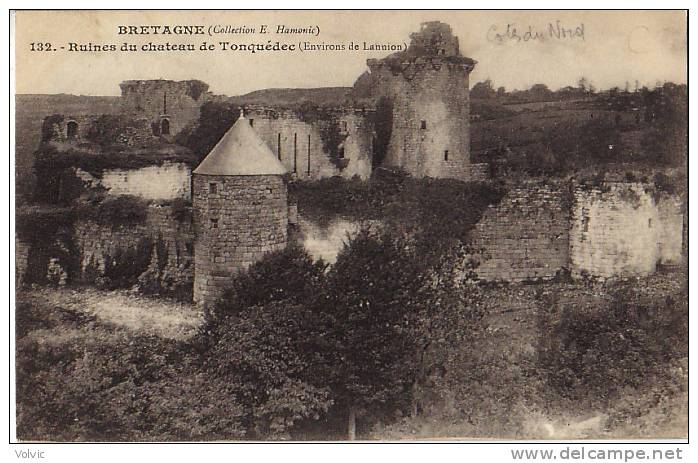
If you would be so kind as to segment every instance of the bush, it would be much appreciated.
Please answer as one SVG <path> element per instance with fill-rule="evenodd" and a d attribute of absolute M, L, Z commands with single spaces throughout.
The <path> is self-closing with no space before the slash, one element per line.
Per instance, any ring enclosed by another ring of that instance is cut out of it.
<path fill-rule="evenodd" d="M 189 344 L 166 340 L 153 336 L 143 336 L 100 325 L 95 319 L 51 306 L 37 306 L 23 302 L 18 309 L 18 338 L 16 346 L 17 396 L 17 436 L 23 440 L 77 441 L 188 441 L 238 439 L 246 437 L 247 430 L 243 422 L 244 410 L 236 400 L 230 381 L 222 381 L 201 367 L 202 363 Z"/>
<path fill-rule="evenodd" d="M 685 303 L 678 303 L 671 298 L 664 300 L 643 300 L 628 283 L 620 283 L 613 290 L 613 297 L 608 305 L 587 309 L 577 306 L 556 314 L 554 301 L 543 302 L 554 311 L 542 315 L 540 323 L 542 333 L 546 333 L 540 340 L 538 359 L 539 366 L 544 370 L 548 384 L 562 396 L 573 399 L 587 399 L 604 402 L 614 400 L 625 387 L 638 388 L 647 383 L 650 377 L 664 374 L 669 361 L 687 355 L 687 308 Z"/>
<path fill-rule="evenodd" d="M 77 218 L 84 220 L 90 220 L 102 224 L 106 224 L 116 228 L 123 226 L 131 226 L 144 223 L 147 218 L 147 212 L 150 202 L 137 196 L 129 195 L 121 195 L 119 196 L 109 196 L 99 201 L 78 203 L 75 208 Z"/>
<path fill-rule="evenodd" d="M 230 314 L 234 314 L 253 306 L 262 306 L 272 302 L 285 301 L 295 304 L 302 304 L 313 300 L 323 291 L 324 285 L 326 265 L 322 261 L 314 262 L 312 257 L 301 247 L 292 246 L 283 250 L 265 255 L 263 259 L 249 267 L 246 271 L 239 274 L 225 293 L 222 300 L 217 309 L 216 317 L 224 318 Z"/>
<path fill-rule="evenodd" d="M 126 248 L 119 248 L 114 255 L 105 256 L 105 266 L 103 276 L 104 281 L 103 286 L 109 289 L 126 288 L 130 288 L 138 283 L 138 277 L 146 271 L 150 263 L 152 250 L 154 245 L 151 239 L 147 238 L 141 238 L 135 246 Z"/>

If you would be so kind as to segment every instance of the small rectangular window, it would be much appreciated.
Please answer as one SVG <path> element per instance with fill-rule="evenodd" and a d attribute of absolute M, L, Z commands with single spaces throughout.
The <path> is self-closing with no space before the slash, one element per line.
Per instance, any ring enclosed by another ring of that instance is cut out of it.
<path fill-rule="evenodd" d="M 249 119 L 249 124 L 252 128 L 254 125 L 254 119 Z"/>
<path fill-rule="evenodd" d="M 426 120 L 421 120 L 421 129 L 425 129 L 427 128 L 427 124 Z"/>
<path fill-rule="evenodd" d="M 217 186 L 218 186 L 217 183 L 210 183 L 209 186 L 209 193 L 212 194 L 216 194 L 218 193 Z"/>
<path fill-rule="evenodd" d="M 345 149 L 343 147 L 338 149 L 338 155 L 339 159 L 344 159 L 345 157 Z"/>
<path fill-rule="evenodd" d="M 210 220 L 211 228 L 213 229 L 217 229 L 218 227 L 218 219 L 216 218 L 211 218 Z"/>
<path fill-rule="evenodd" d="M 444 152 L 444 160 L 447 161 L 448 161 L 449 153 L 448 149 L 447 151 L 446 149 Z"/>

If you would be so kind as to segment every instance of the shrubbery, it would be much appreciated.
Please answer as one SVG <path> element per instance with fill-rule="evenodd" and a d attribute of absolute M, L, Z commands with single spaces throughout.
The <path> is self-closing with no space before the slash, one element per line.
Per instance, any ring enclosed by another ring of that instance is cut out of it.
<path fill-rule="evenodd" d="M 499 185 L 487 183 L 468 183 L 446 179 L 414 179 L 403 173 L 378 170 L 368 182 L 357 179 L 348 180 L 336 177 L 310 182 L 299 182 L 289 185 L 289 195 L 297 204 L 301 215 L 322 224 L 337 216 L 359 221 L 381 220 L 383 224 L 394 236 L 408 237 L 421 252 L 421 261 L 427 266 L 434 265 L 444 253 L 461 242 L 466 242 L 470 231 L 479 220 L 488 206 L 498 203 L 505 193 L 504 188 Z"/>
<path fill-rule="evenodd" d="M 648 382 L 651 377 L 665 374 L 670 361 L 687 355 L 687 301 L 675 301 L 670 297 L 665 300 L 649 300 L 640 298 L 629 283 L 620 283 L 614 288 L 612 301 L 606 306 L 587 308 L 581 306 L 569 307 L 560 312 L 554 299 L 543 303 L 550 311 L 541 315 L 541 332 L 550 334 L 541 338 L 538 357 L 539 367 L 546 372 L 547 383 L 563 397 L 607 402 L 617 397 L 625 387 L 636 388 Z"/>
<path fill-rule="evenodd" d="M 321 261 L 316 262 L 302 248 L 293 246 L 281 252 L 273 253 L 267 256 L 259 262 L 253 265 L 245 272 L 240 274 L 225 293 L 216 318 L 224 318 L 249 307 L 260 306 L 273 302 L 286 301 L 296 304 L 302 304 L 310 301 L 321 293 L 325 284 L 325 275 L 326 265 Z"/>

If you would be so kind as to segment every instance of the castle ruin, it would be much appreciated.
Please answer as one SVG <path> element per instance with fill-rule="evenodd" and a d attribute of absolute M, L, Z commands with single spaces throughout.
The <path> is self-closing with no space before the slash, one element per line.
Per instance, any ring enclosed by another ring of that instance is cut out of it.
<path fill-rule="evenodd" d="M 357 95 L 380 101 L 392 108 L 392 125 L 389 142 L 383 165 L 387 167 L 400 168 L 416 177 L 471 179 L 469 121 L 470 110 L 469 91 L 469 75 L 475 65 L 475 61 L 460 54 L 458 38 L 454 36 L 449 25 L 438 22 L 423 23 L 420 31 L 411 35 L 411 43 L 406 51 L 396 53 L 380 60 L 372 59 L 366 61 L 370 71 L 360 77 L 354 87 Z"/>
<path fill-rule="evenodd" d="M 283 176 L 287 171 L 250 126 L 248 121 L 241 115 L 236 122 L 193 173 L 193 202 L 195 235 L 194 248 L 194 301 L 204 306 L 215 303 L 230 284 L 236 273 L 243 270 L 269 252 L 283 249 L 287 243 L 288 212 L 287 189 Z"/>

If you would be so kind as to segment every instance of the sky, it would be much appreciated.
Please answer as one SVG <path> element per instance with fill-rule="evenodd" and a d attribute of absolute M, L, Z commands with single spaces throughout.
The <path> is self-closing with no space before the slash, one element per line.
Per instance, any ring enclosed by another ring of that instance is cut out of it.
<path fill-rule="evenodd" d="M 216 94 L 237 95 L 264 88 L 299 88 L 350 86 L 366 68 L 366 59 L 383 57 L 392 52 L 363 50 L 363 43 L 409 44 L 409 33 L 418 30 L 421 22 L 437 20 L 450 24 L 459 40 L 461 53 L 478 61 L 471 77 L 471 84 L 490 78 L 495 87 L 504 86 L 507 90 L 527 88 L 536 83 L 543 83 L 554 89 L 569 85 L 575 86 L 582 76 L 598 88 L 635 86 L 635 82 L 652 87 L 658 82 L 687 83 L 686 16 L 682 11 L 247 11 L 19 11 L 15 18 L 15 81 L 17 93 L 63 93 L 89 95 L 118 95 L 120 81 L 134 79 L 203 80 Z M 70 52 L 70 44 L 114 44 L 118 49 L 125 42 L 139 47 L 147 43 L 217 44 L 222 41 L 238 44 L 265 43 L 269 40 L 299 46 L 299 42 L 318 44 L 359 44 L 358 50 L 248 53 L 217 50 L 202 52 Z M 256 29 L 255 33 L 184 36 L 180 35 L 118 35 L 118 25 L 179 25 L 189 25 L 246 27 Z M 319 28 L 318 36 L 275 34 L 278 25 Z M 551 25 L 556 32 L 558 26 L 572 32 L 571 37 L 557 37 L 549 32 Z M 51 42 L 53 51 L 37 51 L 39 43 Z M 259 33 L 263 24 L 269 29 L 267 34 Z"/>

